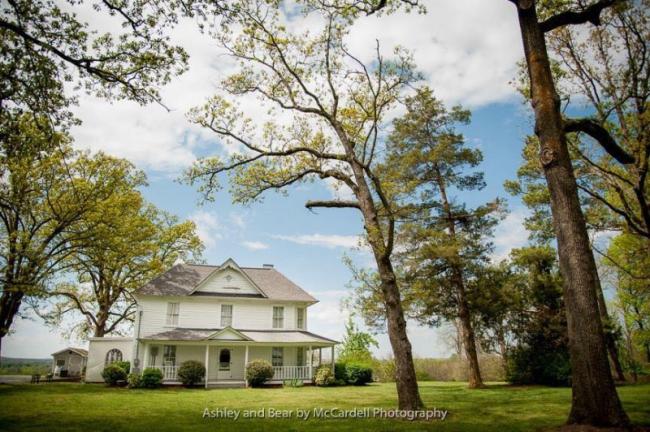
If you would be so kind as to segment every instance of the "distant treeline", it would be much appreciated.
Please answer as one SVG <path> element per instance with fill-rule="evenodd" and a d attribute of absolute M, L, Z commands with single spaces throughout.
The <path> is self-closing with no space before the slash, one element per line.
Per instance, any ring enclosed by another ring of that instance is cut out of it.
<path fill-rule="evenodd" d="M 43 375 L 49 373 L 51 370 L 52 359 L 32 359 L 18 358 L 2 357 L 0 361 L 0 375 L 26 375 L 39 374 Z"/>
<path fill-rule="evenodd" d="M 455 355 L 449 358 L 414 358 L 417 379 L 421 381 L 468 381 L 468 368 L 466 360 Z M 484 381 L 505 381 L 505 376 L 502 359 L 499 355 L 493 354 L 485 354 L 479 356 L 479 362 Z M 376 380 L 384 382 L 395 380 L 395 362 L 391 359 L 384 359 L 382 360 L 375 360 L 373 366 L 373 373 Z"/>

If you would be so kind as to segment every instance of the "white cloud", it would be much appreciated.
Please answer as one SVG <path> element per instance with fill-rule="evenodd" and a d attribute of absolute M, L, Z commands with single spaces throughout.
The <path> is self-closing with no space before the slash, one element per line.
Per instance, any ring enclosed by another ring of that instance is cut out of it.
<path fill-rule="evenodd" d="M 256 251 L 257 250 L 261 250 L 268 249 L 269 245 L 259 241 L 244 241 L 243 240 L 242 245 L 248 249 Z"/>
<path fill-rule="evenodd" d="M 241 229 L 245 227 L 246 223 L 244 218 L 242 214 L 236 213 L 230 213 L 229 218 L 232 224 Z"/>
<path fill-rule="evenodd" d="M 322 247 L 333 248 L 341 247 L 346 248 L 357 248 L 361 245 L 362 239 L 360 236 L 342 235 L 309 234 L 304 234 L 302 235 L 272 235 L 271 237 L 275 239 L 283 240 L 303 245 L 320 246 Z"/>
<path fill-rule="evenodd" d="M 528 241 L 529 233 L 524 226 L 524 221 L 527 215 L 525 210 L 522 208 L 509 213 L 500 224 L 496 227 L 494 240 L 495 250 L 491 260 L 498 262 L 506 258 L 512 249 L 524 246 Z"/>
<path fill-rule="evenodd" d="M 401 45 L 413 51 L 416 63 L 438 95 L 447 102 L 477 106 L 511 98 L 515 92 L 508 83 L 514 75 L 517 61 L 522 55 L 515 8 L 504 0 L 460 0 L 453 2 L 433 2 L 427 5 L 430 12 L 425 15 L 398 13 L 392 15 L 364 17 L 355 24 L 348 39 L 351 51 L 366 61 L 372 61 L 375 39 L 380 39 L 382 54 L 389 56 L 394 46 Z M 83 94 L 74 112 L 84 123 L 71 131 L 78 147 L 94 150 L 103 150 L 116 156 L 128 158 L 142 168 L 162 171 L 175 175 L 194 161 L 203 146 L 215 146 L 218 141 L 214 135 L 188 123 L 184 115 L 190 108 L 200 104 L 217 90 L 218 82 L 234 69 L 232 61 L 221 53 L 212 39 L 206 34 L 201 34 L 192 20 L 182 20 L 171 33 L 172 41 L 183 46 L 190 55 L 190 70 L 162 89 L 161 94 L 170 111 L 156 105 L 143 106 L 123 101 L 111 103 Z M 242 101 L 242 108 L 248 117 L 258 120 L 265 116 L 266 108 L 255 99 Z M 81 16 L 106 30 L 120 20 L 106 20 L 88 8 Z M 290 27 L 299 30 L 320 22 L 316 17 L 301 18 L 292 22 Z M 345 188 L 337 192 L 343 198 L 351 196 Z"/>
<path fill-rule="evenodd" d="M 222 238 L 220 231 L 221 225 L 216 214 L 202 210 L 198 210 L 189 216 L 189 219 L 195 223 L 197 228 L 197 234 L 207 249 L 211 249 L 216 246 L 218 239 Z"/>

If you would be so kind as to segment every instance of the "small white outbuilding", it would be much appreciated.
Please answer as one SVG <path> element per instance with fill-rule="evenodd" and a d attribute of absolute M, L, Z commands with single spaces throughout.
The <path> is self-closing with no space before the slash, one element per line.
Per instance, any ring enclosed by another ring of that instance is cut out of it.
<path fill-rule="evenodd" d="M 52 370 L 52 374 L 56 377 L 77 377 L 82 375 L 87 363 L 88 351 L 80 348 L 68 347 L 52 354 L 53 359 Z"/>

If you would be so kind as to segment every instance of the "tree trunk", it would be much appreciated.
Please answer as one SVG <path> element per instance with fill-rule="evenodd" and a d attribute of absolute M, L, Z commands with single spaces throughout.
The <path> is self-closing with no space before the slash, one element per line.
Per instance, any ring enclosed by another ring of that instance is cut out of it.
<path fill-rule="evenodd" d="M 364 228 L 376 262 L 378 271 L 381 281 L 381 287 L 385 308 L 388 334 L 395 360 L 396 370 L 396 382 L 398 397 L 398 408 L 404 410 L 417 410 L 422 408 L 423 404 L 419 393 L 412 353 L 412 349 L 406 330 L 406 325 L 400 292 L 397 284 L 397 280 L 390 257 L 391 252 L 386 244 L 376 208 L 361 166 L 355 163 L 350 163 L 358 187 L 356 194 L 364 221 Z M 351 147 L 347 147 L 350 152 Z"/>
<path fill-rule="evenodd" d="M 458 269 L 454 270 L 455 275 L 454 277 L 458 299 L 459 315 L 463 344 L 467 358 L 469 367 L 468 384 L 468 388 L 483 388 L 484 386 L 480 372 L 480 368 L 477 354 L 475 338 L 471 321 L 471 317 L 465 291 L 464 283 L 462 275 Z"/>
<path fill-rule="evenodd" d="M 422 409 L 423 405 L 419 392 L 412 354 L 412 348 L 406 332 L 406 324 L 402 307 L 401 298 L 397 285 L 395 276 L 391 261 L 384 257 L 377 258 L 378 269 L 382 283 L 381 285 L 385 303 L 388 333 L 394 355 L 396 367 L 396 383 L 398 395 L 398 403 L 399 409 L 412 410 Z"/>
<path fill-rule="evenodd" d="M 585 223 L 578 197 L 577 188 L 563 129 L 559 98 L 555 89 L 543 33 L 538 23 L 535 0 L 520 0 L 517 4 L 520 27 L 530 80 L 535 118 L 535 131 L 541 143 L 540 157 L 551 198 L 551 208 L 558 247 L 561 274 L 562 274 L 572 372 L 572 406 L 567 423 L 600 426 L 628 426 L 629 420 L 618 397 L 608 362 L 606 345 L 596 297 L 597 282 L 595 261 L 591 251 Z"/>
<path fill-rule="evenodd" d="M 606 331 L 604 335 L 610 359 L 616 373 L 618 381 L 625 381 L 625 377 L 622 366 L 619 359 L 618 350 L 614 336 L 611 331 Z M 603 323 L 611 323 L 606 304 L 601 284 L 597 278 L 598 285 L 596 291 L 600 316 Z"/>
<path fill-rule="evenodd" d="M 507 374 L 508 362 L 507 346 L 506 343 L 503 328 L 499 327 L 496 333 L 500 354 L 502 358 L 502 365 L 504 374 L 504 378 Z"/>
<path fill-rule="evenodd" d="M 13 320 L 19 309 L 24 295 L 24 292 L 13 286 L 6 284 L 0 298 L 0 341 L 8 334 L 13 322 Z M 0 345 L 0 355 L 1 353 L 1 343 Z"/>
<path fill-rule="evenodd" d="M 476 348 L 476 343 L 471 321 L 471 317 L 465 289 L 464 277 L 459 263 L 461 259 L 457 251 L 454 257 L 456 261 L 451 263 L 452 279 L 458 302 L 458 314 L 463 344 L 468 362 L 469 367 L 468 388 L 483 388 L 484 386 L 480 372 L 480 368 Z M 446 216 L 449 235 L 452 240 L 456 241 L 456 230 L 454 216 L 447 195 L 445 178 L 444 180 L 440 172 L 436 167 L 436 179 L 440 192 L 444 212 Z"/>

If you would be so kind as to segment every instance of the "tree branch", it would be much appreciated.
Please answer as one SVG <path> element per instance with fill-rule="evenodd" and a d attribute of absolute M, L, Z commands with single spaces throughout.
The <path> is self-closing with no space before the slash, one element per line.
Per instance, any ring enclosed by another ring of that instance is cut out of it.
<path fill-rule="evenodd" d="M 605 151 L 620 163 L 624 165 L 635 163 L 634 157 L 628 153 L 621 147 L 616 142 L 606 129 L 592 119 L 566 119 L 564 122 L 564 132 L 583 132 L 595 139 L 602 146 Z"/>
<path fill-rule="evenodd" d="M 311 210 L 315 208 L 355 208 L 360 209 L 360 204 L 356 201 L 330 200 L 321 201 L 323 200 L 311 200 L 306 202 L 305 207 Z"/>
<path fill-rule="evenodd" d="M 566 11 L 552 16 L 539 24 L 540 29 L 545 33 L 564 26 L 569 25 L 583 24 L 588 22 L 596 26 L 601 25 L 600 15 L 603 10 L 626 0 L 599 0 L 599 1 L 579 11 Z"/>

